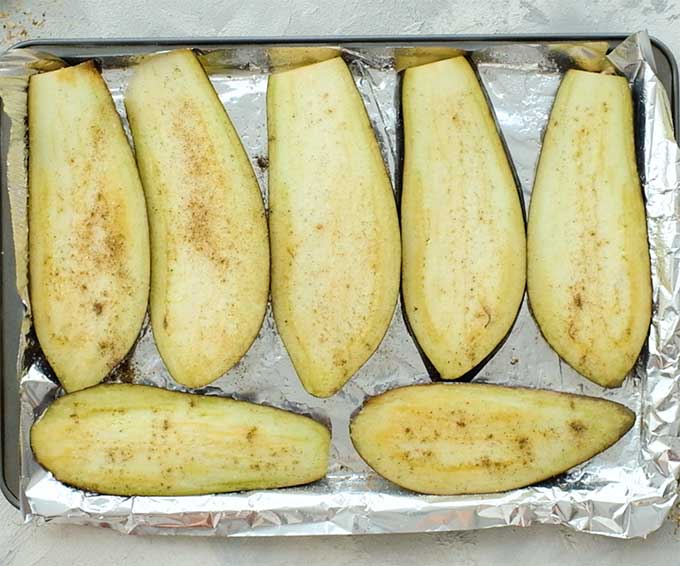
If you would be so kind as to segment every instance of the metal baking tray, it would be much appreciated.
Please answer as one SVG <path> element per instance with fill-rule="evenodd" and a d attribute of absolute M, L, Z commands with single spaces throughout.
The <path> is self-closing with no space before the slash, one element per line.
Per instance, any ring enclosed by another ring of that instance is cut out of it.
<path fill-rule="evenodd" d="M 185 46 L 204 48 L 214 48 L 243 45 L 274 46 L 339 45 L 350 48 L 365 45 L 397 44 L 405 46 L 438 45 L 467 49 L 514 43 L 548 44 L 588 41 L 607 41 L 611 50 L 626 38 L 624 34 L 586 35 L 539 35 L 463 36 L 451 35 L 348 37 L 305 37 L 277 38 L 273 37 L 203 38 L 118 39 L 114 40 L 89 39 L 29 40 L 14 45 L 9 51 L 37 47 L 71 63 L 100 56 L 125 56 Z M 19 400 L 17 366 L 17 353 L 23 309 L 15 288 L 15 265 L 6 174 L 6 156 L 3 152 L 0 156 L 0 218 L 2 234 L 2 259 L 0 263 L 2 292 L 1 297 L 2 318 L 0 328 L 2 343 L 0 350 L 2 367 L 0 377 L 0 488 L 9 502 L 18 508 L 20 466 L 19 455 Z M 678 70 L 676 61 L 669 49 L 659 40 L 651 38 L 659 77 L 669 94 L 674 124 L 678 124 L 679 116 Z M 0 148 L 7 148 L 7 128 L 3 127 L 3 118 L 0 110 Z"/>

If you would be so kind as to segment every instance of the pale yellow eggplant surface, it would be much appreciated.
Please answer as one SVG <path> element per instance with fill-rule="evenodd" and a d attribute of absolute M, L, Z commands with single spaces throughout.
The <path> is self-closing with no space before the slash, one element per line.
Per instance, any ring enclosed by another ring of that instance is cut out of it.
<path fill-rule="evenodd" d="M 401 213 L 403 252 L 402 280 L 404 305 L 410 326 L 421 348 L 444 380 L 459 378 L 485 360 L 510 331 L 523 299 L 526 269 L 526 241 L 521 202 L 508 159 L 484 94 L 473 69 L 463 56 L 407 69 L 402 88 L 405 154 Z"/>
<path fill-rule="evenodd" d="M 394 197 L 382 157 L 364 106 L 348 68 L 340 57 L 323 62 L 272 75 L 269 80 L 267 105 L 269 138 L 269 220 L 272 255 L 272 299 L 276 325 L 301 381 L 308 392 L 321 398 L 333 395 L 364 364 L 380 343 L 393 316 L 399 288 L 400 248 L 398 220 Z"/>
<path fill-rule="evenodd" d="M 275 488 L 309 483 L 324 477 L 328 463 L 330 433 L 324 426 L 310 418 L 278 409 L 231 399 L 174 392 L 147 386 L 126 384 L 104 384 L 59 398 L 31 428 L 31 445 L 37 460 L 60 481 L 88 491 L 116 495 L 192 495 L 253 489 Z"/>
<path fill-rule="evenodd" d="M 651 282 L 645 211 L 635 158 L 632 99 L 627 80 L 622 77 L 572 70 L 565 75 L 557 95 L 544 139 L 530 206 L 528 228 L 528 293 L 531 309 L 547 341 L 564 360 L 585 377 L 605 387 L 619 386 L 636 361 L 647 336 L 651 314 Z"/>
<path fill-rule="evenodd" d="M 428 494 L 472 494 L 504 491 L 529 485 L 553 477 L 589 459 L 613 444 L 631 428 L 635 420 L 634 413 L 622 405 L 601 399 L 551 391 L 507 387 L 487 384 L 440 384 L 400 387 L 368 400 L 351 423 L 351 439 L 362 458 L 383 477 L 407 489 Z"/>
<path fill-rule="evenodd" d="M 33 322 L 41 348 L 60 382 L 68 392 L 97 384 L 126 355 L 136 340 L 145 316 L 149 290 L 149 238 L 144 197 L 134 157 L 105 82 L 91 61 L 79 65 L 32 76 L 29 83 L 28 119 L 29 123 L 29 279 Z"/>
<path fill-rule="evenodd" d="M 198 387 L 212 382 L 236 364 L 246 352 L 259 332 L 267 305 L 269 285 L 269 253 L 266 221 L 261 193 L 250 163 L 236 131 L 200 63 L 190 50 L 181 50 L 149 57 L 137 67 L 127 90 L 125 102 L 149 210 L 152 262 L 150 308 L 153 334 L 163 361 L 176 381 L 190 387 Z"/>

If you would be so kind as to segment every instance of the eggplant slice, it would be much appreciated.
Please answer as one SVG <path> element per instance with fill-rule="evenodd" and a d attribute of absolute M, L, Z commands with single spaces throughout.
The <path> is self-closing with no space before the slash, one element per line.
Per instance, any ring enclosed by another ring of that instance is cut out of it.
<path fill-rule="evenodd" d="M 176 381 L 189 387 L 199 387 L 214 381 L 237 363 L 249 348 L 259 331 L 265 314 L 269 289 L 269 254 L 267 228 L 262 197 L 250 163 L 238 135 L 199 61 L 190 50 L 180 50 L 149 57 L 137 67 L 128 87 L 125 101 L 149 210 L 152 269 L 150 305 L 151 322 L 155 340 L 166 367 Z"/>
<path fill-rule="evenodd" d="M 348 68 L 340 57 L 327 61 L 272 75 L 269 80 L 267 105 L 269 136 L 269 191 L 272 262 L 272 302 L 277 327 L 303 386 L 309 393 L 321 397 L 331 396 L 346 383 L 378 347 L 392 319 L 399 291 L 400 241 L 396 204 L 384 163 L 364 106 Z"/>
<path fill-rule="evenodd" d="M 74 391 L 99 383 L 121 360 L 137 340 L 146 312 L 149 290 L 149 236 L 143 190 L 133 155 L 106 84 L 92 61 L 30 77 L 28 92 L 29 150 L 29 264 L 30 294 L 33 322 L 41 348 L 64 389 Z"/>
<path fill-rule="evenodd" d="M 633 426 L 635 414 L 622 405 L 607 400 L 565 393 L 485 384 L 440 384 L 401 387 L 369 399 L 351 423 L 351 439 L 362 458 L 380 475 L 405 488 L 426 494 L 475 494 L 504 491 L 529 485 L 553 477 L 589 459 L 618 441 Z"/>
<path fill-rule="evenodd" d="M 82 489 L 109 495 L 137 495 L 162 496 L 194 495 L 252 489 L 266 489 L 304 484 L 323 478 L 327 470 L 330 434 L 325 427 L 310 418 L 278 409 L 226 398 L 179 393 L 142 385 L 122 384 L 104 384 L 57 399 L 31 428 L 31 445 L 37 460 L 60 481 Z"/>
<path fill-rule="evenodd" d="M 410 327 L 420 347 L 443 379 L 458 379 L 483 363 L 509 333 L 521 305 L 525 289 L 526 255 L 525 228 L 520 198 L 505 150 L 484 94 L 473 70 L 464 56 L 406 69 L 402 88 L 405 152 L 401 214 L 402 221 L 403 267 L 402 275 L 404 307 Z"/>
<path fill-rule="evenodd" d="M 545 136 L 530 205 L 528 228 L 528 293 L 531 309 L 546 339 L 559 356 L 585 377 L 605 387 L 618 387 L 634 365 L 646 339 L 651 319 L 651 281 L 645 210 L 635 158 L 632 99 L 627 80 L 623 77 L 571 70 L 566 74 L 558 91 Z"/>

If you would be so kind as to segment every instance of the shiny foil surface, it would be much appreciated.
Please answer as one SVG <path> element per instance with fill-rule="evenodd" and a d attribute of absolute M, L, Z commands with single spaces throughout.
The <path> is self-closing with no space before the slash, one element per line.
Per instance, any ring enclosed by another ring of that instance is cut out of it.
<path fill-rule="evenodd" d="M 14 49 L 0 57 L 0 87 L 8 136 L 3 136 L 17 261 L 17 286 L 26 308 L 17 367 L 21 386 L 22 483 L 21 504 L 25 520 L 100 525 L 128 533 L 255 536 L 446 531 L 541 523 L 565 524 L 577 530 L 625 538 L 647 535 L 659 527 L 675 502 L 679 460 L 680 257 L 679 158 L 667 95 L 657 77 L 649 37 L 642 32 L 629 37 L 604 60 L 605 43 L 548 45 L 434 42 L 428 47 L 411 43 L 354 43 L 313 46 L 236 45 L 203 50 L 200 57 L 249 154 L 266 200 L 267 190 L 266 88 L 269 72 L 330 57 L 340 51 L 348 63 L 371 119 L 397 194 L 401 164 L 400 77 L 397 69 L 455 54 L 450 47 L 463 48 L 476 66 L 513 162 L 527 209 L 543 133 L 562 74 L 570 67 L 621 73 L 628 77 L 634 95 L 638 160 L 646 201 L 653 280 L 654 315 L 648 342 L 636 366 L 619 389 L 606 390 L 585 379 L 560 360 L 543 339 L 525 303 L 509 337 L 473 381 L 551 389 L 608 398 L 627 405 L 638 414 L 634 428 L 609 450 L 547 482 L 505 493 L 473 496 L 423 496 L 403 490 L 376 475 L 358 456 L 349 439 L 348 422 L 367 397 L 398 386 L 431 381 L 425 365 L 405 325 L 400 304 L 380 348 L 338 394 L 328 399 L 315 399 L 302 389 L 276 330 L 270 307 L 258 337 L 244 358 L 217 382 L 193 392 L 245 399 L 310 414 L 332 427 L 333 441 L 327 478 L 304 487 L 187 497 L 118 497 L 86 492 L 62 484 L 36 462 L 29 445 L 29 428 L 51 402 L 62 393 L 32 334 L 27 279 L 26 84 L 30 74 L 62 64 L 46 50 Z M 186 391 L 170 377 L 159 356 L 148 320 L 131 354 L 108 378 Z M 129 136 L 122 97 L 140 51 L 102 46 L 95 52 Z M 73 49 L 71 64 L 88 56 Z"/>

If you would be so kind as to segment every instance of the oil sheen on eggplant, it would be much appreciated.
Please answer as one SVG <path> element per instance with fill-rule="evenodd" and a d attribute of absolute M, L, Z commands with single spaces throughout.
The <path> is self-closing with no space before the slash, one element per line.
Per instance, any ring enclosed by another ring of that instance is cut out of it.
<path fill-rule="evenodd" d="M 382 157 L 363 103 L 345 63 L 340 57 L 273 75 L 269 78 L 268 95 L 270 232 L 272 255 L 272 302 L 277 327 L 303 386 L 309 393 L 321 397 L 331 396 L 363 365 L 380 343 L 393 316 L 399 288 L 400 242 L 396 204 Z"/>
<path fill-rule="evenodd" d="M 544 336 L 560 357 L 587 378 L 605 387 L 619 386 L 636 361 L 647 336 L 651 315 L 651 281 L 645 211 L 635 157 L 632 100 L 627 80 L 622 77 L 572 70 L 567 72 L 558 91 L 545 135 L 530 206 L 528 228 L 528 294 L 531 308 Z"/>
<path fill-rule="evenodd" d="M 526 266 L 525 228 L 520 198 L 506 153 L 484 94 L 473 70 L 463 56 L 407 69 L 403 80 L 402 97 L 405 154 L 401 214 L 402 221 L 403 267 L 402 275 L 404 306 L 410 327 L 420 347 L 443 379 L 456 379 L 468 374 L 486 360 L 511 330 L 524 294 Z"/>
<path fill-rule="evenodd" d="M 268 298 L 269 282 L 269 254 L 267 228 L 262 197 L 250 163 L 238 135 L 199 61 L 190 50 L 180 50 L 150 57 L 137 67 L 128 87 L 125 101 L 149 210 L 152 261 L 150 311 L 154 338 L 167 368 L 176 381 L 190 387 L 200 387 L 218 378 L 240 360 L 254 340 L 262 324 Z"/>
<path fill-rule="evenodd" d="M 149 238 L 144 197 L 135 161 L 107 86 L 93 62 L 86 62 L 75 66 L 31 76 L 28 92 L 29 151 L 29 282 L 33 323 L 41 348 L 64 389 L 73 391 L 96 384 L 127 354 L 137 338 L 145 316 L 149 290 Z"/>
<path fill-rule="evenodd" d="M 57 399 L 31 428 L 31 445 L 37 460 L 60 481 L 88 491 L 113 495 L 176 496 L 283 487 L 308 483 L 322 478 L 326 473 L 331 434 L 324 426 L 310 418 L 275 408 L 220 397 L 195 395 L 133 384 L 104 384 Z"/>
<path fill-rule="evenodd" d="M 601 399 L 551 391 L 507 387 L 487 384 L 439 383 L 398 388 L 369 399 L 350 424 L 351 439 L 362 458 L 379 474 L 402 487 L 421 493 L 449 495 L 499 492 L 526 486 L 555 476 L 587 460 L 612 445 L 631 428 L 635 420 L 634 413 L 622 405 Z"/>

